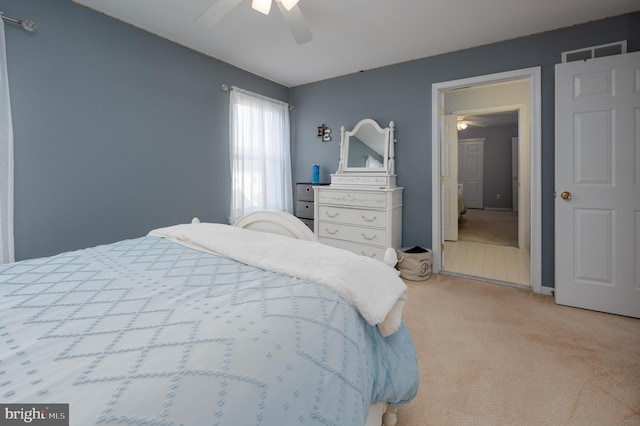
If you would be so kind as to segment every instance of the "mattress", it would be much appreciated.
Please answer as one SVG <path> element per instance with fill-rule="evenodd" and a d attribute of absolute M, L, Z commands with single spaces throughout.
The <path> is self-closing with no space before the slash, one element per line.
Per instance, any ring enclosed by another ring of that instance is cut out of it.
<path fill-rule="evenodd" d="M 70 425 L 110 424 L 114 423 L 218 425 L 274 424 L 364 425 L 369 405 L 381 401 L 396 405 L 411 401 L 418 389 L 416 350 L 404 321 L 393 335 L 383 338 L 376 326 L 366 321 L 352 305 L 329 288 L 312 281 L 260 268 L 153 235 L 48 257 L 0 266 L 0 393 L 2 403 L 68 403 Z"/>

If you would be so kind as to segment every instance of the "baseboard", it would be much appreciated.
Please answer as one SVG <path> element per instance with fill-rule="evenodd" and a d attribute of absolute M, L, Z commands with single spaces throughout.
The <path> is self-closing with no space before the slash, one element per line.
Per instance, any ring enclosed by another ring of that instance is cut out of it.
<path fill-rule="evenodd" d="M 542 286 L 541 289 L 541 293 L 542 295 L 553 296 L 554 294 L 554 287 L 550 287 Z"/>
<path fill-rule="evenodd" d="M 484 207 L 484 210 L 497 211 L 503 211 L 512 212 L 514 211 L 510 208 L 506 208 L 488 207 Z M 516 213 L 518 212 L 513 212 Z"/>

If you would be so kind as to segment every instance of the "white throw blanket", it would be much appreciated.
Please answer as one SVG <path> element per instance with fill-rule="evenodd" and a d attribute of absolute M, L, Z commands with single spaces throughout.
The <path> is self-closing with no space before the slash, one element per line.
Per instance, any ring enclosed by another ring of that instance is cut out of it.
<path fill-rule="evenodd" d="M 349 303 L 372 325 L 377 325 L 383 336 L 391 335 L 400 327 L 401 313 L 405 298 L 406 286 L 393 269 L 383 262 L 311 241 L 302 240 L 280 235 L 244 229 L 222 224 L 204 223 L 194 223 L 157 229 L 150 232 L 150 236 L 169 238 L 179 243 L 203 250 L 212 252 L 253 266 L 315 282 L 335 292 Z"/>

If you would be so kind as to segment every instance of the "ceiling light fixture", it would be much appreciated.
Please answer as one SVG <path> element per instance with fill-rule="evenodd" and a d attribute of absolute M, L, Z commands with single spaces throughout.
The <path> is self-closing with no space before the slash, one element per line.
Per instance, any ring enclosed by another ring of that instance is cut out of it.
<path fill-rule="evenodd" d="M 457 130 L 465 130 L 467 128 L 467 124 L 463 122 L 458 122 L 457 125 Z"/>
<path fill-rule="evenodd" d="M 310 30 L 305 21 L 301 11 L 298 5 L 299 0 L 275 0 L 277 6 L 284 18 L 284 20 L 297 44 L 303 44 L 311 41 L 313 37 Z M 244 0 L 216 0 L 213 4 L 194 19 L 198 24 L 204 27 L 209 27 L 213 26 Z M 252 8 L 261 13 L 268 15 L 270 11 L 273 0 L 252 0 Z"/>
<path fill-rule="evenodd" d="M 289 11 L 294 7 L 295 7 L 299 0 L 277 0 L 275 1 L 280 1 L 287 11 Z"/>
<path fill-rule="evenodd" d="M 272 2 L 271 0 L 253 0 L 252 4 L 252 8 L 257 11 L 266 15 L 268 15 L 269 14 Z"/>
<path fill-rule="evenodd" d="M 269 14 L 272 2 L 271 0 L 252 0 L 252 8 L 257 11 L 266 15 Z M 282 4 L 287 11 L 289 11 L 294 7 L 295 7 L 299 0 L 274 0 Z"/>

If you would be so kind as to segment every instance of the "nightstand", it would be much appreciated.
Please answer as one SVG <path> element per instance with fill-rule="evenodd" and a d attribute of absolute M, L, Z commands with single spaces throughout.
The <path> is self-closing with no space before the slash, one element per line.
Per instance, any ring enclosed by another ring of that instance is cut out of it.
<path fill-rule="evenodd" d="M 318 184 L 307 183 L 296 183 L 296 203 L 295 216 L 305 223 L 313 232 L 314 229 L 314 186 L 317 186 Z M 319 184 L 320 185 L 327 185 L 325 184 Z"/>

